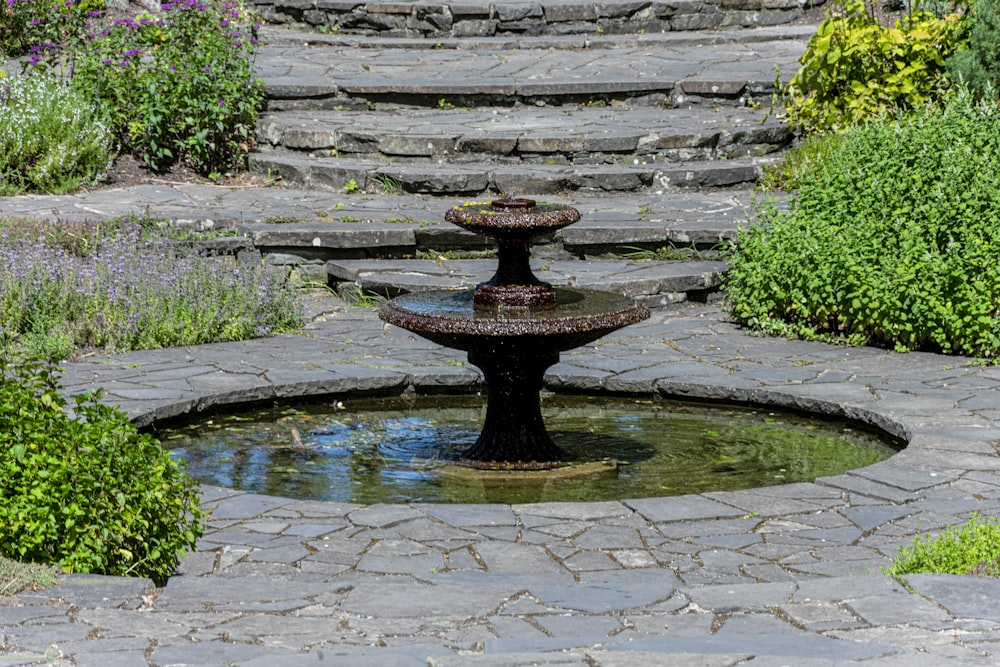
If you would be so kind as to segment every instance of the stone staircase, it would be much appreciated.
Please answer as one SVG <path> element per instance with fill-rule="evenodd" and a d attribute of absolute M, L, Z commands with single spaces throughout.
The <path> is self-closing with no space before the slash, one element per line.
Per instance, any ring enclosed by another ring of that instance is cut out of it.
<path fill-rule="evenodd" d="M 406 291 L 471 286 L 487 277 L 465 259 L 489 248 L 483 240 L 440 221 L 453 204 L 511 193 L 574 204 L 584 213 L 583 221 L 543 240 L 533 253 L 553 284 L 612 287 L 655 306 L 716 294 L 724 267 L 715 253 L 748 215 L 749 193 L 765 164 L 778 158 L 794 139 L 771 104 L 776 83 L 789 79 L 815 26 L 778 26 L 802 14 L 798 0 L 639 1 L 433 2 L 419 1 L 259 0 L 263 17 L 301 30 L 269 30 L 257 63 L 268 97 L 257 129 L 258 149 L 251 157 L 250 169 L 290 189 L 343 195 L 343 200 L 311 216 L 255 222 L 242 227 L 272 264 L 292 263 L 311 278 L 387 296 Z"/>
<path fill-rule="evenodd" d="M 798 0 L 606 0 L 594 2 L 584 0 L 524 1 L 463 0 L 459 2 L 438 2 L 423 0 L 354 1 L 350 0 L 255 0 L 258 9 L 268 22 L 305 26 L 336 34 L 355 34 L 369 36 L 439 38 L 443 37 L 476 38 L 505 35 L 633 34 L 716 29 L 721 27 L 777 25 L 801 16 L 803 4 Z"/>

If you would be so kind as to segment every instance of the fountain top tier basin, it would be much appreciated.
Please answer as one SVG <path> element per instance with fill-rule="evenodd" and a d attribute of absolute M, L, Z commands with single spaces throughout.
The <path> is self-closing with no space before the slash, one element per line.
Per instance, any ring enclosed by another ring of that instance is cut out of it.
<path fill-rule="evenodd" d="M 473 202 L 458 206 L 446 212 L 444 219 L 469 231 L 501 241 L 528 242 L 534 237 L 554 232 L 576 222 L 581 218 L 578 209 L 563 205 L 548 203 L 538 203 L 534 200 L 521 198 L 505 198 L 486 202 Z"/>
<path fill-rule="evenodd" d="M 540 204 L 531 199 L 506 197 L 489 202 L 468 202 L 447 212 L 445 216 L 446 220 L 474 233 L 491 238 L 497 243 L 497 271 L 490 280 L 477 286 L 473 301 L 475 307 L 484 310 L 536 310 L 554 307 L 556 300 L 555 293 L 551 285 L 535 277 L 529 266 L 529 247 L 535 237 L 554 232 L 579 220 L 580 212 L 569 206 L 545 203 Z"/>

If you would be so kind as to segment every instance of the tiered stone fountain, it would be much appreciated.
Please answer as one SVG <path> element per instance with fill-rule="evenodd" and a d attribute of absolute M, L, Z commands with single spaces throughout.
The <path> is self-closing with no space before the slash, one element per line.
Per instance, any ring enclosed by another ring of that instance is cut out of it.
<path fill-rule="evenodd" d="M 548 435 L 539 407 L 544 371 L 559 360 L 559 353 L 587 344 L 618 329 L 649 317 L 648 310 L 627 297 L 607 292 L 553 286 L 538 279 L 529 267 L 530 245 L 537 236 L 554 232 L 579 220 L 579 211 L 567 206 L 543 204 L 524 198 L 505 198 L 481 205 L 457 207 L 446 214 L 446 220 L 474 232 L 494 239 L 498 245 L 498 268 L 493 278 L 472 290 L 423 292 L 400 296 L 381 307 L 380 318 L 444 346 L 467 351 L 469 362 L 483 370 L 487 392 L 487 410 L 484 425 L 476 442 L 461 454 L 462 461 L 472 466 L 541 469 L 559 466 L 569 456 Z"/>

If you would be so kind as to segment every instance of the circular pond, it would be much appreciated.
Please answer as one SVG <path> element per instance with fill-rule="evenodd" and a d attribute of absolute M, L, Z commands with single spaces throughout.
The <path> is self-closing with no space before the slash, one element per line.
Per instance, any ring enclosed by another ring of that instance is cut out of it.
<path fill-rule="evenodd" d="M 543 398 L 543 413 L 554 442 L 569 451 L 580 465 L 552 472 L 512 473 L 497 471 L 469 474 L 448 461 L 476 440 L 485 410 L 482 398 L 470 396 L 348 400 L 219 416 L 158 434 L 166 447 L 186 462 L 188 472 L 199 481 L 246 491 L 295 498 L 359 503 L 412 502 L 447 503 L 589 501 L 733 490 L 811 480 L 870 465 L 897 451 L 888 441 L 843 422 L 822 421 L 764 409 L 710 406 L 645 398 L 560 396 Z"/>

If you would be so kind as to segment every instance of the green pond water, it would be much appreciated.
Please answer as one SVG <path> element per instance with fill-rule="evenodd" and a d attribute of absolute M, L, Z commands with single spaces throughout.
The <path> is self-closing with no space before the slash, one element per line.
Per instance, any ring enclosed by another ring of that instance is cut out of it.
<path fill-rule="evenodd" d="M 164 445 L 185 462 L 189 473 L 199 481 L 246 491 L 295 498 L 357 503 L 404 502 L 459 503 L 506 503 L 609 500 L 731 490 L 806 481 L 870 465 L 898 451 L 886 441 L 845 423 L 814 420 L 763 409 L 732 408 L 638 398 L 558 396 L 543 399 L 543 412 L 551 437 L 580 461 L 616 460 L 617 471 L 555 478 L 543 472 L 514 481 L 497 472 L 458 478 L 448 474 L 448 461 L 476 440 L 485 411 L 483 398 L 469 396 L 354 400 L 222 416 L 158 434 Z"/>

